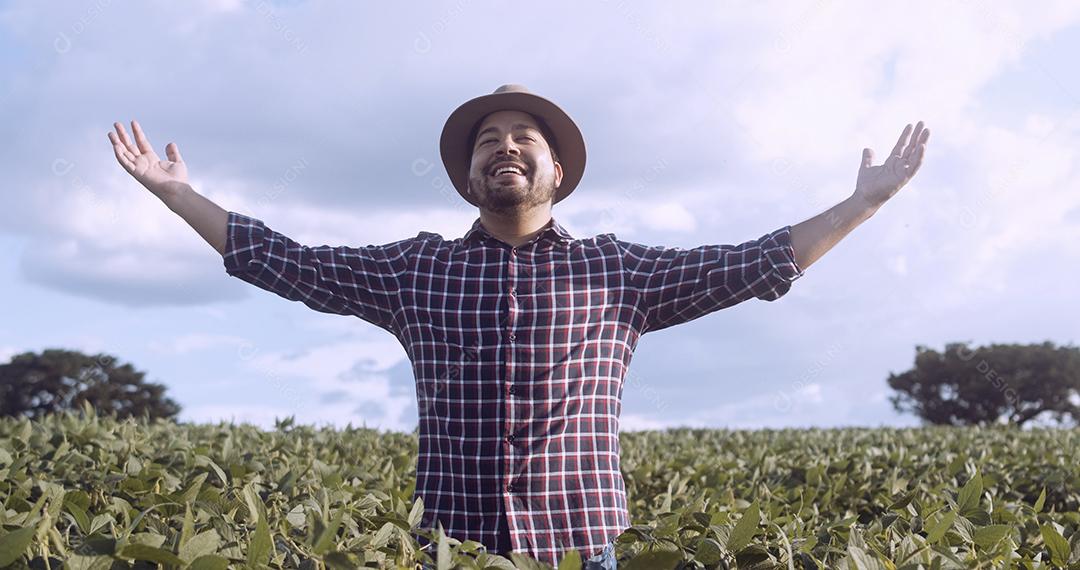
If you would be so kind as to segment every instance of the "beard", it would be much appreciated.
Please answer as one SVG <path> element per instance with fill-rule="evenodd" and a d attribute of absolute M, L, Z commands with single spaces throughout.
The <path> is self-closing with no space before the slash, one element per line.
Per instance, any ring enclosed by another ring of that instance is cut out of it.
<path fill-rule="evenodd" d="M 554 184 L 554 175 L 538 177 L 531 167 L 522 182 L 516 178 L 512 182 L 498 181 L 486 174 L 476 177 L 470 178 L 470 195 L 480 208 L 502 214 L 511 214 L 533 209 L 553 199 L 557 189 Z"/>

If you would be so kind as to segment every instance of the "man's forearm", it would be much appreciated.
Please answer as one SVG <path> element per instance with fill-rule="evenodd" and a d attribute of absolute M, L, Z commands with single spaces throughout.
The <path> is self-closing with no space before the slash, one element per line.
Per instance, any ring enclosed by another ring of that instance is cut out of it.
<path fill-rule="evenodd" d="M 185 185 L 176 194 L 163 200 L 167 206 L 181 217 L 220 254 L 224 255 L 225 251 L 227 231 L 228 212 L 210 200 L 196 192 L 190 185 Z"/>
<path fill-rule="evenodd" d="M 796 263 L 803 271 L 828 251 L 856 227 L 874 214 L 877 210 L 854 195 L 820 214 L 793 226 L 791 230 L 791 240 L 795 255 Z"/>

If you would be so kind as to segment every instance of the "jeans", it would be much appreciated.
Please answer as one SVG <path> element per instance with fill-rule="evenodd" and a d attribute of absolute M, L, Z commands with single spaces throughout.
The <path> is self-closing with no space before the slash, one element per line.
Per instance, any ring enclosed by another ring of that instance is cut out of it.
<path fill-rule="evenodd" d="M 616 570 L 616 557 L 614 547 L 614 542 L 607 544 L 602 552 L 585 561 L 582 566 L 582 570 Z"/>

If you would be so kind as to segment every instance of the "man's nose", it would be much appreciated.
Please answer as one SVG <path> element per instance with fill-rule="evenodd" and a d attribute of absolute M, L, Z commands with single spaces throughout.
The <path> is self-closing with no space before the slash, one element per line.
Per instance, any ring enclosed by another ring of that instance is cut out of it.
<path fill-rule="evenodd" d="M 520 155 L 520 150 L 514 142 L 512 136 L 508 136 L 498 141 L 496 151 L 497 154 L 512 153 Z"/>

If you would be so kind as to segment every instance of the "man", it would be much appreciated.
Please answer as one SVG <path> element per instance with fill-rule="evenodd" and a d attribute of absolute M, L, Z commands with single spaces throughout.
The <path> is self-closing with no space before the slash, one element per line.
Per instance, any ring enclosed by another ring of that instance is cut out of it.
<path fill-rule="evenodd" d="M 562 108 L 518 85 L 507 85 L 462 104 L 448 117 L 440 139 L 441 155 L 451 181 L 465 200 L 479 208 L 479 217 L 463 237 L 449 240 L 428 231 L 387 245 L 306 247 L 269 228 L 260 220 L 222 209 L 192 190 L 176 143 L 166 145 L 167 160 L 159 160 L 138 124 L 133 120 L 134 145 L 118 122 L 109 134 L 117 158 L 127 171 L 182 217 L 223 256 L 226 273 L 322 312 L 355 315 L 398 337 L 413 363 L 420 412 L 416 494 L 425 500 L 425 525 L 442 524 L 449 536 L 480 541 L 497 552 L 522 551 L 554 565 L 567 549 L 578 549 L 596 567 L 614 568 L 613 540 L 630 524 L 619 460 L 618 422 L 624 376 L 640 335 L 692 320 L 749 299 L 778 300 L 810 265 L 890 199 L 919 169 L 930 132 L 920 123 L 906 126 L 885 164 L 872 166 L 873 152 L 865 148 L 853 195 L 822 214 L 738 245 L 706 245 L 691 249 L 651 247 L 618 239 L 612 233 L 576 239 L 551 216 L 552 206 L 569 196 L 583 176 L 586 152 L 581 132 Z"/>

